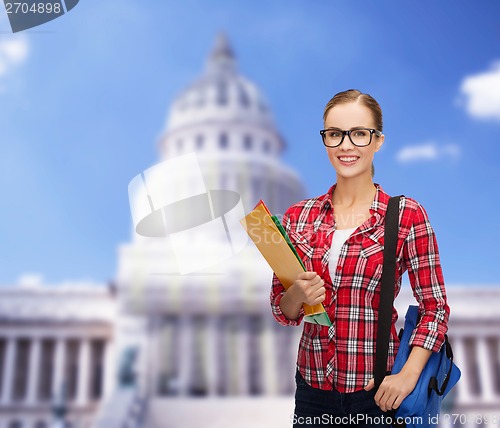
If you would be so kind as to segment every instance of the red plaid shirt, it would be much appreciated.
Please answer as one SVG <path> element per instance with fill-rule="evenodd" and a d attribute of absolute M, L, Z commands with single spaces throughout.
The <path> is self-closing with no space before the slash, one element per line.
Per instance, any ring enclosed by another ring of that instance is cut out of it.
<path fill-rule="evenodd" d="M 389 196 L 376 184 L 376 194 L 370 209 L 371 217 L 358 227 L 342 247 L 333 282 L 328 269 L 329 253 L 335 228 L 332 203 L 333 185 L 325 195 L 299 202 L 288 209 L 283 218 L 283 224 L 305 265 L 308 271 L 315 271 L 325 282 L 326 298 L 323 303 L 333 325 L 328 327 L 305 322 L 298 352 L 297 367 L 307 383 L 314 387 L 326 390 L 336 389 L 341 392 L 352 392 L 362 389 L 373 376 L 381 273 L 383 264 L 384 222 Z M 442 345 L 447 328 L 449 313 L 436 239 L 424 208 L 413 199 L 403 197 L 400 204 L 399 229 L 397 249 L 397 267 L 395 297 L 400 292 L 402 274 L 408 269 L 411 286 L 420 308 L 421 318 L 411 338 L 411 344 L 433 351 L 438 351 Z M 279 306 L 280 301 L 286 290 L 274 275 L 270 298 L 273 314 L 280 324 L 294 326 L 299 325 L 304 315 L 302 309 L 297 320 L 289 320 L 283 314 Z M 392 368 L 399 343 L 395 325 L 398 315 L 393 307 L 391 335 L 389 344 L 388 371 Z"/>

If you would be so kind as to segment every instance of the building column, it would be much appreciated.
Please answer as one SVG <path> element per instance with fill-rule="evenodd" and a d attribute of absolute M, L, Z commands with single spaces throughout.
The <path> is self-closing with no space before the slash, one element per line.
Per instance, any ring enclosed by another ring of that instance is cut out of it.
<path fill-rule="evenodd" d="M 115 344 L 112 338 L 108 338 L 105 342 L 104 347 L 104 360 L 103 365 L 104 369 L 103 380 L 103 399 L 107 398 L 112 395 L 115 388 L 117 376 L 116 369 L 116 365 Z"/>
<path fill-rule="evenodd" d="M 146 318 L 144 322 L 142 339 L 139 343 L 135 362 L 133 364 L 133 371 L 135 375 L 135 385 L 141 396 L 149 396 L 150 390 L 149 367 L 150 345 L 150 340 L 151 330 L 149 326 L 150 319 Z M 120 362 L 124 352 L 128 349 L 126 345 L 124 345 L 122 340 L 119 349 L 119 358 L 117 362 Z M 120 383 L 117 370 L 117 390 L 124 388 Z"/>
<path fill-rule="evenodd" d="M 470 384 L 468 368 L 467 361 L 467 356 L 465 346 L 465 337 L 458 336 L 453 339 L 453 347 L 454 355 L 457 366 L 461 368 L 461 377 L 460 382 L 456 385 L 457 391 L 457 404 L 471 404 L 472 398 L 470 391 Z"/>
<path fill-rule="evenodd" d="M 488 403 L 494 401 L 495 395 L 492 372 L 493 366 L 491 359 L 491 352 L 489 351 L 486 337 L 479 337 L 477 340 L 477 346 L 476 350 L 478 363 L 480 382 L 481 393 L 480 398 L 482 402 Z"/>
<path fill-rule="evenodd" d="M 239 373 L 239 366 L 240 360 L 238 357 L 238 341 L 239 337 L 238 326 L 234 318 L 230 318 L 227 328 L 224 332 L 225 338 L 225 346 L 227 371 L 227 394 L 232 396 L 238 394 L 239 392 L 241 382 L 238 377 Z"/>
<path fill-rule="evenodd" d="M 80 343 L 79 347 L 78 360 L 78 364 L 76 401 L 77 405 L 84 406 L 88 404 L 89 398 L 89 389 L 91 373 L 90 368 L 90 340 L 87 338 L 83 338 Z"/>
<path fill-rule="evenodd" d="M 7 405 L 11 403 L 12 397 L 13 384 L 15 368 L 15 364 L 17 347 L 17 342 L 16 338 L 11 337 L 7 338 L 7 343 L 3 368 L 3 378 L 1 396 L 1 401 L 3 405 Z"/>
<path fill-rule="evenodd" d="M 207 352 L 206 359 L 208 396 L 213 397 L 217 395 L 218 369 L 218 364 L 219 364 L 217 340 L 218 340 L 217 317 L 215 316 L 210 316 L 207 320 L 207 338 Z"/>
<path fill-rule="evenodd" d="M 244 317 L 241 321 L 240 328 L 238 334 L 238 344 L 237 348 L 238 356 L 238 372 L 237 376 L 239 380 L 238 390 L 238 394 L 245 396 L 249 394 L 249 349 L 248 345 L 249 337 L 249 331 L 248 318 Z"/>
<path fill-rule="evenodd" d="M 278 381 L 276 373 L 277 373 L 276 366 L 277 362 L 275 348 L 274 332 L 269 320 L 265 318 L 263 328 L 260 339 L 260 349 L 262 357 L 263 385 L 263 392 L 267 395 L 276 395 L 278 391 L 277 388 Z"/>
<path fill-rule="evenodd" d="M 192 373 L 192 351 L 193 346 L 192 333 L 193 327 L 190 315 L 181 316 L 180 330 L 179 359 L 179 395 L 184 396 L 188 394 L 189 381 Z"/>
<path fill-rule="evenodd" d="M 148 343 L 148 359 L 147 357 L 148 365 L 146 371 L 148 375 L 149 385 L 148 389 L 150 397 L 154 397 L 158 396 L 159 390 L 158 388 L 159 370 L 160 335 L 161 318 L 153 317 L 150 321 L 150 327 L 149 329 L 150 335 Z"/>
<path fill-rule="evenodd" d="M 38 390 L 41 359 L 41 342 L 40 338 L 33 338 L 30 348 L 29 364 L 28 377 L 29 375 L 28 384 L 28 388 L 26 401 L 30 404 L 36 403 Z"/>
<path fill-rule="evenodd" d="M 65 371 L 66 349 L 66 343 L 64 338 L 57 338 L 55 342 L 54 362 L 53 369 L 52 395 L 52 399 L 58 402 L 63 401 L 66 395 L 65 386 Z"/>

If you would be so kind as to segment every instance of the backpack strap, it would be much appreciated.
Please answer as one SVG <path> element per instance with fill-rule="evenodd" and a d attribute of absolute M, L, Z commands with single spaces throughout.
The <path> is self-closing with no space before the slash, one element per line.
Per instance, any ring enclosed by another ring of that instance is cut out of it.
<path fill-rule="evenodd" d="M 401 196 L 396 196 L 389 199 L 385 220 L 384 241 L 384 258 L 381 282 L 379 308 L 377 330 L 374 373 L 375 389 L 377 390 L 382 382 L 386 374 L 389 342 L 391 328 L 394 297 L 396 266 L 396 253 L 398 237 L 399 221 L 399 205 Z"/>

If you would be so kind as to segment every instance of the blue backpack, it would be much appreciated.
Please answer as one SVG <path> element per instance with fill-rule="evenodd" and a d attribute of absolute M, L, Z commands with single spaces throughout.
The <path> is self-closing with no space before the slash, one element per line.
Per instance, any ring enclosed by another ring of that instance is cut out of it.
<path fill-rule="evenodd" d="M 445 334 L 445 340 L 439 352 L 433 352 L 422 372 L 415 388 L 403 401 L 395 413 L 396 425 L 399 420 L 407 428 L 414 427 L 437 427 L 442 400 L 458 381 L 461 375 L 460 371 L 453 361 L 453 354 L 451 346 Z M 413 331 L 418 323 L 419 313 L 418 307 L 411 305 L 408 309 L 406 314 L 404 328 L 400 334 L 400 346 L 392 370 L 392 374 L 399 373 L 407 360 L 411 351 L 409 341 Z"/>

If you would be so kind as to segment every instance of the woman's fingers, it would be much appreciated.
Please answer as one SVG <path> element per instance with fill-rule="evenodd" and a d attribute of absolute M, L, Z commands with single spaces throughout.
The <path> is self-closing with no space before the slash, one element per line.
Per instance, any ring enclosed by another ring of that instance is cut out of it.
<path fill-rule="evenodd" d="M 305 271 L 298 274 L 297 279 L 306 280 L 310 280 L 316 277 L 317 275 L 319 279 L 319 277 L 316 272 L 309 271 Z"/>
<path fill-rule="evenodd" d="M 319 275 L 316 274 L 316 272 L 302 272 L 298 275 L 294 285 L 300 289 L 300 293 L 303 302 L 313 306 L 324 301 L 326 296 L 326 290 L 324 286 L 324 282 Z"/>
<path fill-rule="evenodd" d="M 380 387 L 374 397 L 375 402 L 384 412 L 393 409 L 397 409 L 401 404 L 404 399 L 411 391 L 413 387 L 409 388 L 404 377 L 399 373 L 396 375 L 392 375 L 386 376 Z"/>
<path fill-rule="evenodd" d="M 372 378 L 364 388 L 365 391 L 369 391 L 373 389 L 375 385 L 374 382 L 374 378 Z"/>

